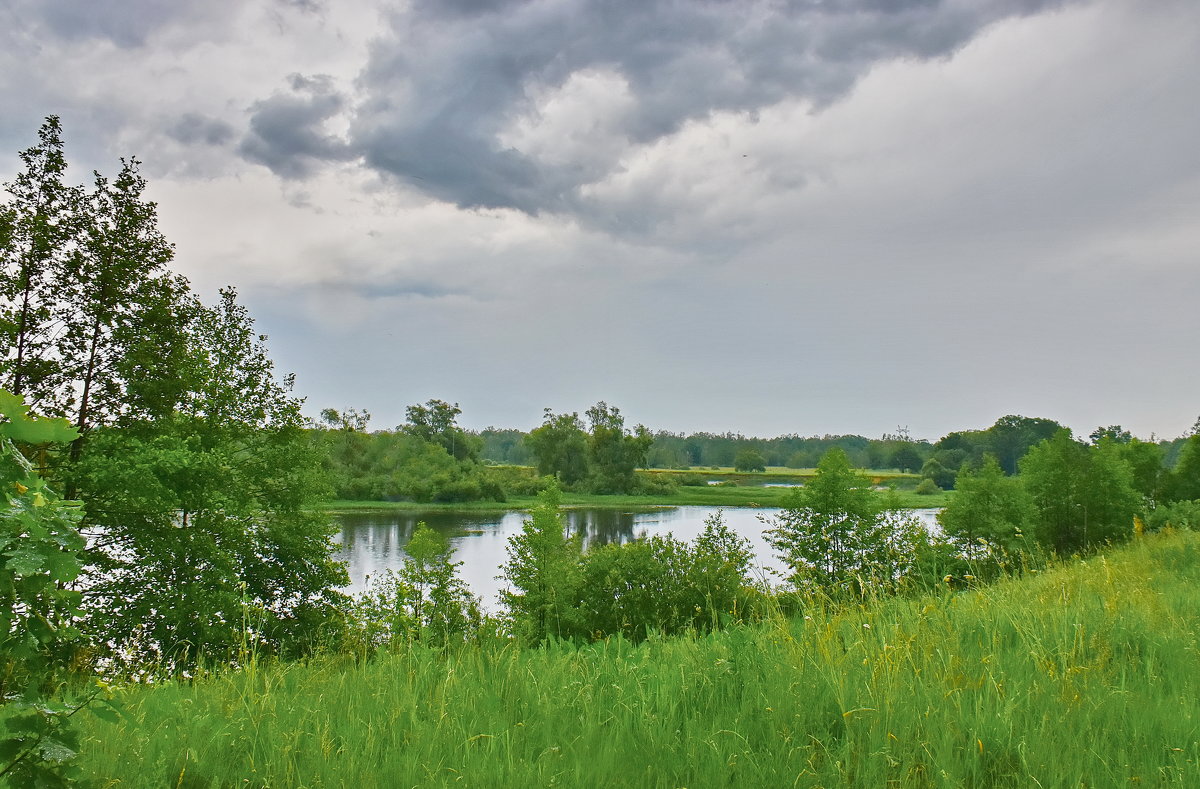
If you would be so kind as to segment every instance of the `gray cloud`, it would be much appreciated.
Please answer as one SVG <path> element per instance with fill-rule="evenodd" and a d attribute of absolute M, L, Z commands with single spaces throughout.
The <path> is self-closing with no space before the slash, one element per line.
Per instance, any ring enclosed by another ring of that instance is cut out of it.
<path fill-rule="evenodd" d="M 195 31 L 197 22 L 211 23 L 230 18 L 239 4 L 230 0 L 214 0 L 205 3 L 167 2 L 160 0 L 56 0 L 52 2 L 37 0 L 14 0 L 13 14 L 25 29 L 69 41 L 107 40 L 124 49 L 143 47 L 149 38 L 162 29 L 179 24 L 187 24 Z"/>
<path fill-rule="evenodd" d="M 563 86 L 572 75 L 588 69 L 612 69 L 626 81 L 635 106 L 616 131 L 635 143 L 650 143 L 716 111 L 754 111 L 791 97 L 823 105 L 840 97 L 877 62 L 898 57 L 930 58 L 951 54 L 994 20 L 1060 5 L 1059 0 L 989 0 L 951 5 L 933 0 L 845 0 L 841 2 L 744 3 L 708 1 L 671 2 L 572 0 L 556 4 L 469 0 L 450 3 L 425 1 L 389 18 L 388 31 L 374 43 L 369 64 L 359 79 L 364 98 L 354 111 L 351 142 L 370 167 L 412 183 L 432 196 L 466 207 L 515 208 L 532 214 L 580 207 L 579 188 L 614 171 L 620 148 L 588 163 L 554 161 L 500 142 L 501 131 L 535 108 L 531 93 Z M 268 137 L 259 152 L 260 161 L 275 157 Z M 289 140 L 280 138 L 285 159 Z"/>
<path fill-rule="evenodd" d="M 208 117 L 199 113 L 189 112 L 182 115 L 177 122 L 167 129 L 167 135 L 178 142 L 188 145 L 201 144 L 211 146 L 218 146 L 223 145 L 231 141 L 235 135 L 235 131 L 232 125 L 222 120 Z"/>
<path fill-rule="evenodd" d="M 288 79 L 290 91 L 255 103 L 251 108 L 250 131 L 239 145 L 239 151 L 245 158 L 264 165 L 284 179 L 299 179 L 309 175 L 315 163 L 323 161 L 344 160 L 351 155 L 346 143 L 337 136 L 326 133 L 322 127 L 327 121 L 341 112 L 345 104 L 345 96 L 334 88 L 331 78 L 321 75 L 309 77 L 293 73 Z"/>

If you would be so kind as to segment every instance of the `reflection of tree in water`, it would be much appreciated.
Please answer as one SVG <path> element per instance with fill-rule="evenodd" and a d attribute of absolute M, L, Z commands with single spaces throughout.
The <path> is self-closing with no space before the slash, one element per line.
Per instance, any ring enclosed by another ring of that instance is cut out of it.
<path fill-rule="evenodd" d="M 437 532 L 449 538 L 454 538 L 473 531 L 493 532 L 504 528 L 505 513 L 470 513 L 447 511 L 428 511 L 422 512 L 366 513 L 348 513 L 337 516 L 341 531 L 341 550 L 348 554 L 364 549 L 376 554 L 400 551 L 411 536 L 418 522 L 424 522 Z M 595 544 L 623 543 L 637 538 L 654 519 L 648 512 L 573 509 L 564 511 L 564 517 L 569 533 L 583 535 L 585 547 Z M 519 520 L 512 527 L 519 528 Z M 527 516 L 521 513 L 521 521 Z"/>
<path fill-rule="evenodd" d="M 565 516 L 570 533 L 583 535 L 585 546 L 627 542 L 633 540 L 644 530 L 645 513 L 639 513 L 611 510 L 567 510 Z"/>

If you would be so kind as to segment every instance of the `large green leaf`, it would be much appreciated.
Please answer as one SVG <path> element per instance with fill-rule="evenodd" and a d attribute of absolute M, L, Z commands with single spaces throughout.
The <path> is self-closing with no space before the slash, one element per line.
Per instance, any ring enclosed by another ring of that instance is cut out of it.
<path fill-rule="evenodd" d="M 37 418 L 29 416 L 28 409 L 21 397 L 0 389 L 0 416 L 7 417 L 8 421 L 0 422 L 0 435 L 16 441 L 33 444 L 56 443 L 68 443 L 78 437 L 79 433 L 65 418 Z"/>

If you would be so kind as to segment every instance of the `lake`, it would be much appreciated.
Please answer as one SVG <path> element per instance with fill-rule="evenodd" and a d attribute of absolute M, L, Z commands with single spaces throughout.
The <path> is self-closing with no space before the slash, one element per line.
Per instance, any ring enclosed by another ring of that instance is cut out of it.
<path fill-rule="evenodd" d="M 367 587 L 367 578 L 401 566 L 406 557 L 404 549 L 417 523 L 422 521 L 451 539 L 454 561 L 462 563 L 457 572 L 474 594 L 480 597 L 486 609 L 496 611 L 502 583 L 496 578 L 505 559 L 507 539 L 520 531 L 523 521 L 529 516 L 524 512 L 457 512 L 435 510 L 340 514 L 335 517 L 341 528 L 335 540 L 339 545 L 338 558 L 347 562 L 351 584 L 345 591 L 356 594 Z M 719 510 L 709 506 L 681 506 L 624 510 L 579 508 L 563 511 L 572 533 L 583 534 L 585 546 L 627 541 L 641 537 L 670 534 L 679 540 L 691 541 L 702 531 L 705 521 Z M 779 508 L 724 508 L 725 524 L 750 541 L 758 565 L 754 575 L 772 577 L 769 571 L 783 569 L 763 537 L 764 519 L 778 515 Z M 913 510 L 927 528 L 936 528 L 936 510 Z"/>

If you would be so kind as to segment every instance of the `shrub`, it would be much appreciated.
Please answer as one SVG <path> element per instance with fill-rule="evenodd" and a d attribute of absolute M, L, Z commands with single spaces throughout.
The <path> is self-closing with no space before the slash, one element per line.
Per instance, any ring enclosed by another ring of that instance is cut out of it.
<path fill-rule="evenodd" d="M 934 495 L 943 492 L 941 488 L 930 478 L 925 478 L 917 485 L 914 492 L 919 495 Z"/>

